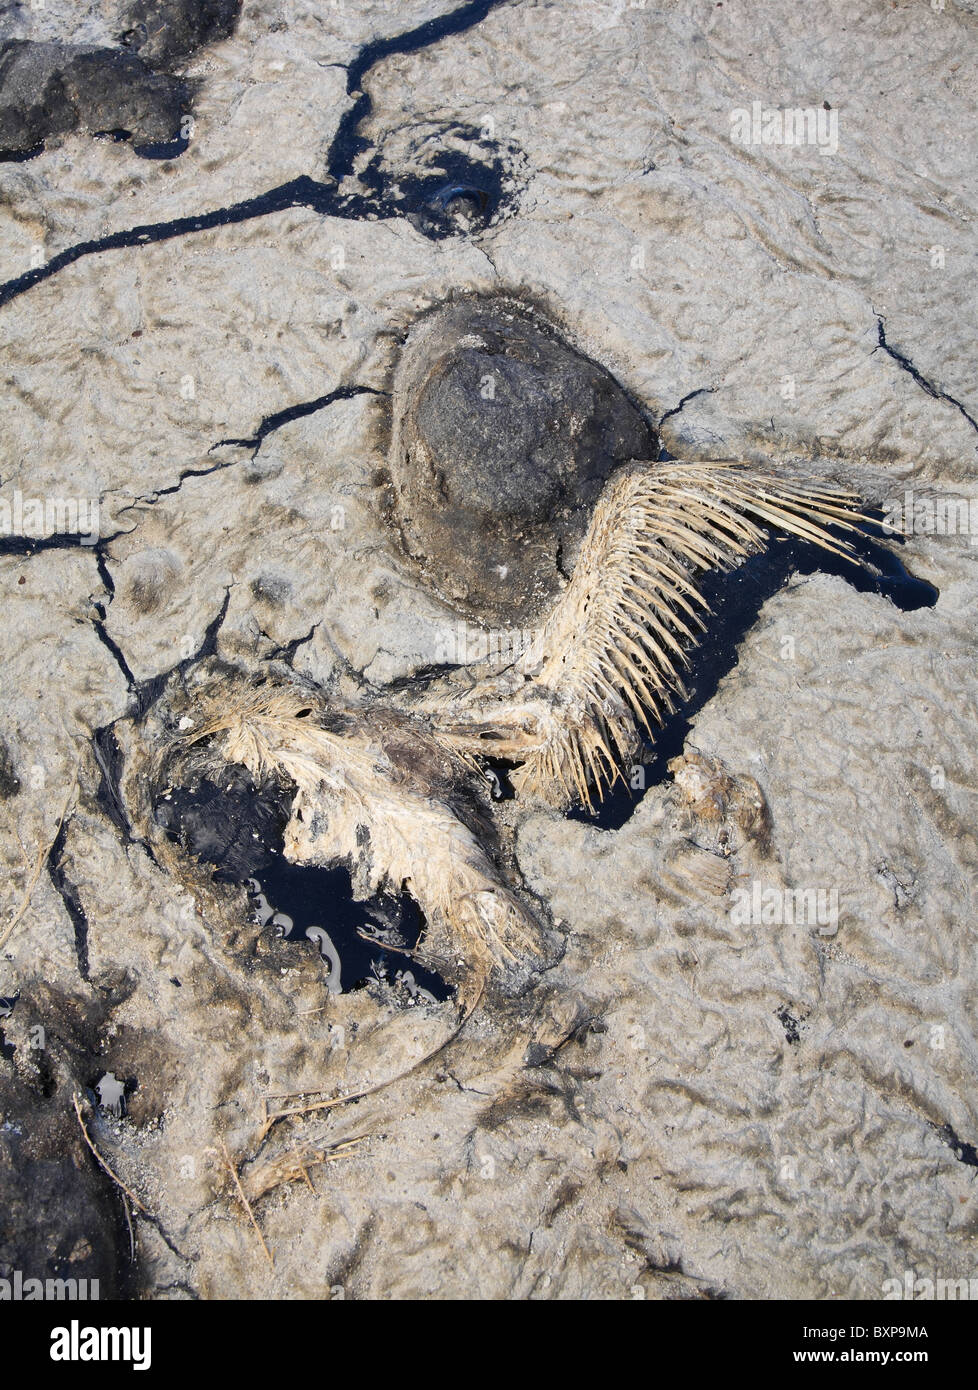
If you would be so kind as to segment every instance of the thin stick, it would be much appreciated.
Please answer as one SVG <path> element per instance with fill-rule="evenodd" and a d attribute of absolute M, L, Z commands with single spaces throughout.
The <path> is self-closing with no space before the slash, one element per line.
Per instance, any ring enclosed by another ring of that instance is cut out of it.
<path fill-rule="evenodd" d="M 128 1203 L 124 1195 L 123 1200 L 123 1205 L 127 1223 L 130 1245 L 130 1259 L 131 1263 L 135 1263 L 135 1241 L 134 1232 L 131 1215 Z"/>
<path fill-rule="evenodd" d="M 232 1176 L 239 1198 L 257 1235 L 262 1248 L 270 1266 L 274 1269 L 274 1259 L 268 1248 L 249 1202 L 242 1188 L 236 1168 L 232 1162 L 226 1143 L 222 1140 L 221 1145 L 227 1167 Z"/>
<path fill-rule="evenodd" d="M 408 1077 L 437 1056 L 457 1038 L 481 1001 L 486 988 L 486 977 L 483 975 L 478 992 L 455 1027 L 437 1046 L 403 1071 L 359 1091 L 289 1109 L 269 1112 L 267 1108 L 267 1099 L 281 1098 L 288 1099 L 323 1093 L 326 1088 L 312 1089 L 263 1097 L 264 1123 L 261 1135 L 262 1140 L 276 1121 L 290 1116 L 331 1109 L 377 1093 Z"/>
<path fill-rule="evenodd" d="M 117 1186 L 127 1195 L 134 1206 L 148 1217 L 151 1217 L 151 1213 L 135 1194 L 118 1176 L 103 1158 L 90 1137 L 82 1115 L 78 1094 L 74 1093 L 73 1102 L 76 1115 L 85 1142 L 100 1166 Z"/>
<path fill-rule="evenodd" d="M 317 1095 L 322 1094 L 330 1088 L 326 1086 L 318 1088 L 308 1088 L 310 1089 L 291 1092 L 273 1093 L 267 1093 L 262 1096 L 263 1108 L 264 1106 L 263 1118 L 267 1118 L 267 1101 L 275 1099 L 288 1099 L 308 1095 Z"/>
<path fill-rule="evenodd" d="M 269 1112 L 268 1117 L 268 1126 L 275 1121 L 289 1116 L 310 1113 L 315 1111 L 326 1110 L 349 1103 L 375 1093 L 410 1073 L 406 1072 L 371 1087 L 327 1100 L 313 1103 L 291 1109 Z M 428 1058 L 422 1058 L 417 1065 L 421 1065 Z"/>
<path fill-rule="evenodd" d="M 385 943 L 378 937 L 359 929 L 358 928 L 357 934 L 361 939 L 375 945 L 381 950 L 399 953 L 407 956 L 416 960 L 416 954 L 413 949 L 401 946 Z"/>
<path fill-rule="evenodd" d="M 76 765 L 75 772 L 66 798 L 56 824 L 54 833 L 49 843 L 39 849 L 35 864 L 20 904 L 13 918 L 0 936 L 0 951 L 4 948 L 11 935 L 26 912 L 43 868 L 58 837 L 72 797 L 78 785 L 77 780 L 78 765 Z"/>

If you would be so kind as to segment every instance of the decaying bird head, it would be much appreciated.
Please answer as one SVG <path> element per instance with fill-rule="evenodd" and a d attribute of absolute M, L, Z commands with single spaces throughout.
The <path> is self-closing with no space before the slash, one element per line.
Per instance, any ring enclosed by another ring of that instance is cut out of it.
<path fill-rule="evenodd" d="M 470 1005 L 482 992 L 491 974 L 507 990 L 523 988 L 533 970 L 553 963 L 558 946 L 504 867 L 505 853 L 488 811 L 487 784 L 474 760 L 437 737 L 424 721 L 387 705 L 337 708 L 320 693 L 297 683 L 257 684 L 243 673 L 223 665 L 189 692 L 179 683 L 154 711 L 154 728 L 146 731 L 141 747 L 153 750 L 143 761 L 144 810 L 140 830 L 161 845 L 169 863 L 176 858 L 166 811 L 174 786 L 222 785 L 244 772 L 256 805 L 269 802 L 283 809 L 277 829 L 281 852 L 293 864 L 350 869 L 354 898 L 366 901 L 384 893 L 409 893 L 426 918 L 425 956 L 445 978 L 456 982 L 461 1003 Z M 184 842 L 181 848 L 192 853 L 198 846 Z"/>

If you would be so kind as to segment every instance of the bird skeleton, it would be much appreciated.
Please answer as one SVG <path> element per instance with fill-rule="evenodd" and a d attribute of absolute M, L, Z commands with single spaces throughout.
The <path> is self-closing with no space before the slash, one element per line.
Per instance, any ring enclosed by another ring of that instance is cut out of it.
<path fill-rule="evenodd" d="M 309 690 L 251 690 L 239 699 L 226 695 L 195 730 L 193 741 L 210 736 L 224 760 L 243 765 L 257 782 L 274 774 L 295 787 L 284 845 L 285 857 L 300 864 L 352 864 L 355 894 L 362 899 L 387 886 L 412 893 L 434 931 L 446 934 L 473 973 L 462 998 L 481 990 L 492 968 L 539 964 L 545 954 L 545 933 L 482 846 L 480 826 L 462 812 L 456 789 L 489 757 L 517 765 L 512 780 L 519 796 L 563 808 L 600 802 L 640 737 L 688 696 L 681 676 L 708 610 L 697 580 L 706 570 L 726 570 L 767 545 L 769 527 L 854 559 L 852 548 L 829 531 L 854 532 L 866 518 L 849 492 L 782 479 L 733 461 L 628 464 L 613 474 L 597 504 L 570 580 L 529 645 L 510 666 L 460 690 L 441 683 L 417 696 L 392 696 L 387 706 L 337 714 L 325 705 L 310 707 Z"/>

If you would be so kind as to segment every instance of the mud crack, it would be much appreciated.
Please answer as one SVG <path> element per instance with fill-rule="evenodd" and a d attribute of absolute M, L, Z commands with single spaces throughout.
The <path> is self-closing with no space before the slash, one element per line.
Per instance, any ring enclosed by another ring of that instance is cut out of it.
<path fill-rule="evenodd" d="M 978 433 L 978 422 L 957 399 L 933 384 L 929 379 L 925 377 L 908 357 L 904 353 L 888 344 L 885 334 L 885 319 L 877 314 L 878 342 L 877 348 L 881 348 L 909 374 L 925 392 L 933 398 L 950 404 L 963 416 L 974 430 Z"/>

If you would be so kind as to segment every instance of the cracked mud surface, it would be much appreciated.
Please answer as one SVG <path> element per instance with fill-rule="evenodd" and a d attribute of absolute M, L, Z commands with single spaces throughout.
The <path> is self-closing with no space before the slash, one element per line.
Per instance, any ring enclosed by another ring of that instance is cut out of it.
<path fill-rule="evenodd" d="M 975 166 L 971 145 L 976 17 L 964 9 L 682 5 L 655 14 L 620 3 L 494 4 L 318 7 L 253 0 L 234 30 L 174 70 L 194 80 L 194 134 L 178 158 L 141 161 L 129 145 L 65 132 L 33 159 L 1 165 L 0 299 L 5 386 L 0 498 L 99 498 L 98 544 L 11 528 L 0 540 L 7 640 L 0 684 L 0 936 L 23 904 L 40 850 L 51 848 L 0 959 L 0 1105 L 1 1265 L 102 1278 L 105 1287 L 157 1297 L 506 1297 L 874 1297 L 906 1268 L 967 1278 L 976 1268 L 975 938 L 974 549 L 965 537 L 918 533 L 898 549 L 910 573 L 938 590 L 936 605 L 906 609 L 833 573 L 800 574 L 766 597 L 714 694 L 694 711 L 681 765 L 649 773 L 645 796 L 614 831 L 504 801 L 519 874 L 566 936 L 565 956 L 528 995 L 483 1006 L 432 1063 L 358 1105 L 263 1126 L 263 1097 L 316 1088 L 346 1094 L 402 1070 L 450 1036 L 457 1014 L 392 981 L 333 997 L 318 950 L 261 926 L 242 886 L 202 890 L 162 868 L 119 787 L 136 717 L 153 708 L 171 674 L 222 659 L 255 676 L 289 670 L 339 698 L 427 675 L 460 618 L 401 558 L 389 535 L 391 390 L 401 343 L 418 316 L 458 294 L 514 293 L 539 306 L 644 409 L 671 455 L 784 464 L 862 489 L 876 505 L 912 490 L 977 497 L 973 354 Z M 822 105 L 840 110 L 839 152 L 731 144 L 728 114 L 760 96 L 771 106 Z M 53 1 L 29 25 L 0 5 L 7 38 L 100 48 L 120 43 L 114 14 Z M 146 1211 L 134 1213 L 135 1262 L 119 1190 L 89 1159 L 71 1103 L 106 1072 L 137 1082 L 122 1118 L 83 1104 L 91 1138 Z M 837 923 L 739 922 L 739 886 L 836 891 Z M 228 1184 L 225 1142 L 276 1260 L 271 1270 Z M 363 1135 L 361 1144 L 317 1168 L 326 1149 Z M 315 1191 L 289 1165 L 303 1151 Z"/>

